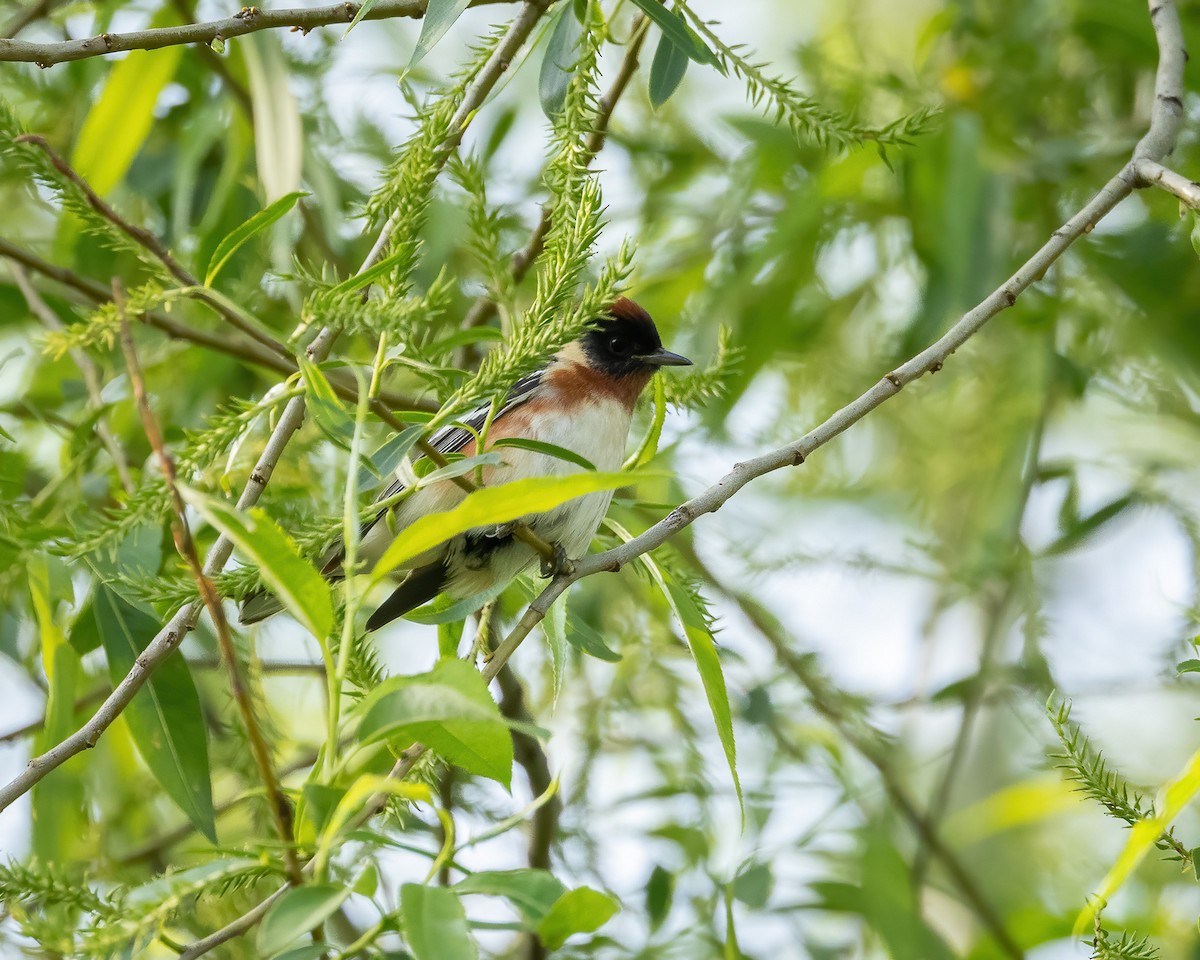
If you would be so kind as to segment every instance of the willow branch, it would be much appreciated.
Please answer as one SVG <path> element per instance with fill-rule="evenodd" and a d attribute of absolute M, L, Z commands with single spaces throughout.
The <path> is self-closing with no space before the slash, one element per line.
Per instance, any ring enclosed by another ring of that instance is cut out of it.
<path fill-rule="evenodd" d="M 202 605 L 197 600 L 179 610 L 147 646 L 128 673 L 91 718 L 81 728 L 40 756 L 32 758 L 19 775 L 0 789 L 0 812 L 6 808 L 62 763 L 93 745 L 133 698 L 154 669 L 170 655 L 196 623 Z M 441 151 L 443 164 L 462 139 L 470 121 L 545 12 L 549 0 L 526 0 L 494 51 L 465 92 L 451 124 L 452 131 Z M 289 400 L 246 483 L 236 507 L 243 511 L 257 503 L 286 447 L 303 422 L 306 405 L 303 395 Z M 233 543 L 221 534 L 209 552 L 202 572 L 209 577 L 222 570 L 233 552 Z M 324 327 L 305 350 L 310 360 L 317 364 L 326 359 L 339 333 L 335 327 Z M 395 215 L 391 216 L 359 272 L 369 269 L 384 251 L 399 221 Z M 226 940 L 253 926 L 262 915 L 259 911 L 242 929 L 232 929 Z M 196 956 L 226 941 L 219 938 Z"/>
<path fill-rule="evenodd" d="M 61 332 L 66 327 L 33 286 L 24 269 L 14 262 L 10 267 L 14 281 L 27 303 L 31 312 L 48 330 Z M 125 453 L 110 427 L 106 417 L 102 416 L 96 422 L 96 432 L 112 460 L 122 486 L 126 492 L 132 492 L 134 486 Z M 101 410 L 104 405 L 100 372 L 94 360 L 83 349 L 71 348 L 68 353 L 80 371 L 89 399 L 90 407 L 94 410 Z"/>
<path fill-rule="evenodd" d="M 1157 162 L 1146 158 L 1135 160 L 1135 170 L 1146 186 L 1156 186 L 1173 195 L 1191 209 L 1200 211 L 1200 184 Z"/>
<path fill-rule="evenodd" d="M 187 325 L 160 312 L 150 311 L 137 318 L 142 322 L 157 329 L 171 339 L 198 345 L 260 367 L 290 376 L 300 372 L 294 357 L 264 349 L 259 343 L 236 335 L 217 335 Z M 92 304 L 106 303 L 111 299 L 108 291 L 96 282 L 48 262 L 0 237 L 0 256 L 64 285 Z M 383 389 L 373 410 L 384 419 L 395 410 L 415 410 L 434 412 L 439 408 L 435 402 Z M 355 403 L 358 389 L 344 371 L 331 369 L 326 375 L 333 389 L 344 399 Z M 387 423 L 401 423 L 393 416 Z"/>
<path fill-rule="evenodd" d="M 118 282 L 114 280 L 114 301 L 118 308 L 121 324 L 120 339 L 137 408 L 148 439 L 157 456 L 170 494 L 174 512 L 172 527 L 177 550 L 192 574 L 214 625 L 221 656 L 228 673 L 231 693 L 243 720 L 254 760 L 262 780 L 282 847 L 286 872 L 292 885 L 303 882 L 295 852 L 290 808 L 282 794 L 273 768 L 269 750 L 254 712 L 249 691 L 241 674 L 221 599 L 213 582 L 203 571 L 186 516 L 186 508 L 179 491 L 174 461 L 167 452 L 164 438 L 149 405 L 143 376 L 124 309 L 124 301 Z"/>
<path fill-rule="evenodd" d="M 347 1 L 323 7 L 265 10 L 254 7 L 243 7 L 238 13 L 223 19 L 177 26 L 153 28 L 125 33 L 107 33 L 85 39 L 45 43 L 0 39 L 0 62 L 29 62 L 44 68 L 60 63 L 132 50 L 154 50 L 177 45 L 210 44 L 267 29 L 287 28 L 305 33 L 315 28 L 351 22 L 362 4 Z M 420 19 L 425 15 L 425 0 L 379 0 L 363 17 L 367 20 L 406 18 Z M 513 0 L 472 0 L 469 6 L 479 6 Z"/>

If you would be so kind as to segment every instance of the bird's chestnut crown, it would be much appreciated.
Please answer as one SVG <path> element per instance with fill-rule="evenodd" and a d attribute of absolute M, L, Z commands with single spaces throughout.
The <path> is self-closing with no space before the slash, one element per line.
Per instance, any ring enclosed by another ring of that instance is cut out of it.
<path fill-rule="evenodd" d="M 652 319 L 645 310 L 627 298 L 622 297 L 611 306 L 607 317 L 601 320 L 582 337 L 582 346 L 590 364 L 611 376 L 619 378 L 638 374 L 647 375 L 662 366 L 680 366 L 691 365 L 691 360 L 664 349 L 657 329 Z"/>

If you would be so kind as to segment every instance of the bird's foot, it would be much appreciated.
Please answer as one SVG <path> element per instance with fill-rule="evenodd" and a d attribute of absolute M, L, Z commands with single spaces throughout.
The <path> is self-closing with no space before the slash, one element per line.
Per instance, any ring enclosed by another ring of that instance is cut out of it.
<path fill-rule="evenodd" d="M 553 545 L 554 553 L 552 558 L 542 558 L 540 571 L 543 578 L 551 578 L 561 575 L 568 575 L 572 572 L 574 567 L 573 562 L 566 554 L 562 546 L 557 543 Z"/>

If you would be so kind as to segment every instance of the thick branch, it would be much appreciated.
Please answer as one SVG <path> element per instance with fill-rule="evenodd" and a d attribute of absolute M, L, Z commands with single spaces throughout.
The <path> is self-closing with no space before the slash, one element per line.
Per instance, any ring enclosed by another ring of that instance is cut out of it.
<path fill-rule="evenodd" d="M 314 28 L 351 22 L 362 4 L 352 2 L 344 2 L 322 7 L 264 10 L 254 7 L 244 7 L 234 15 L 220 20 L 148 29 L 119 34 L 108 33 L 85 39 L 59 42 L 39 43 L 0 38 L 0 62 L 30 62 L 44 68 L 60 63 L 132 50 L 152 50 L 177 45 L 214 43 L 266 29 L 288 28 L 306 33 Z M 379 0 L 363 17 L 367 20 L 424 17 L 426 5 L 425 0 Z M 513 0 L 472 0 L 471 7 Z"/>

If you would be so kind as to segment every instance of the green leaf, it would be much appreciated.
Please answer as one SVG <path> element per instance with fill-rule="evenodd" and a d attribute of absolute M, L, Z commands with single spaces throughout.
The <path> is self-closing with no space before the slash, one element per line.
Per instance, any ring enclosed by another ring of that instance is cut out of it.
<path fill-rule="evenodd" d="M 619 904 L 612 897 L 588 887 L 581 887 L 563 894 L 537 926 L 538 937 L 549 950 L 557 950 L 573 934 L 593 932 L 609 920 L 619 910 Z"/>
<path fill-rule="evenodd" d="M 548 46 L 543 59 L 539 76 L 539 95 L 542 108 L 546 116 L 552 120 L 561 111 L 574 68 L 578 60 L 578 47 L 583 34 L 583 24 L 576 15 L 573 4 L 563 3 L 556 15 Z"/>
<path fill-rule="evenodd" d="M 303 191 L 294 191 L 281 197 L 240 225 L 223 238 L 211 255 L 205 273 L 204 286 L 208 287 L 235 252 L 255 235 L 279 220 L 292 209 L 300 198 L 309 195 Z"/>
<path fill-rule="evenodd" d="M 1192 227 L 1190 233 L 1190 239 L 1193 250 L 1199 258 L 1200 256 L 1200 214 L 1192 211 Z"/>
<path fill-rule="evenodd" d="M 649 19 L 659 26 L 664 36 L 686 53 L 688 57 L 699 63 L 714 66 L 720 68 L 720 62 L 714 53 L 699 36 L 695 34 L 678 13 L 667 9 L 657 0 L 632 0 Z"/>
<path fill-rule="evenodd" d="M 155 106 L 161 92 L 174 77 L 184 48 L 173 46 L 154 51 L 133 51 L 114 64 L 99 94 L 85 118 L 71 157 L 72 165 L 98 194 L 105 196 L 122 181 L 153 128 Z M 178 21 L 171 13 L 163 12 L 153 18 L 153 26 L 167 26 Z"/>
<path fill-rule="evenodd" d="M 675 879 L 673 874 L 660 865 L 656 865 L 647 881 L 645 895 L 646 911 L 652 930 L 657 930 L 669 914 L 673 899 Z"/>
<path fill-rule="evenodd" d="M 652 383 L 654 411 L 650 427 L 645 437 L 635 453 L 628 458 L 622 466 L 627 470 L 642 467 L 649 463 L 657 453 L 665 420 L 667 406 L 666 397 L 665 379 L 660 372 L 654 376 Z"/>
<path fill-rule="evenodd" d="M 488 447 L 512 447 L 539 453 L 575 464 L 587 470 L 595 471 L 596 467 L 591 461 L 576 452 L 552 443 L 517 437 L 503 437 L 493 442 L 489 442 Z"/>
<path fill-rule="evenodd" d="M 440 660 L 431 672 L 416 676 L 391 678 L 377 688 L 364 702 L 357 738 L 364 744 L 386 738 L 398 745 L 400 740 L 421 742 L 449 761 L 472 773 L 496 780 L 507 787 L 511 781 L 513 749 L 508 720 L 504 718 L 489 692 L 486 681 L 471 665 L 453 658 Z"/>
<path fill-rule="evenodd" d="M 1087 905 L 1077 918 L 1073 930 L 1075 937 L 1091 928 L 1098 906 L 1107 903 L 1124 884 L 1147 853 L 1154 849 L 1159 839 L 1185 807 L 1200 790 L 1200 751 L 1196 751 L 1176 777 L 1161 788 L 1155 814 L 1132 825 L 1127 836 L 1126 844 L 1094 895 L 1088 898 Z"/>
<path fill-rule="evenodd" d="M 564 593 L 549 609 L 542 623 L 543 631 L 550 647 L 552 660 L 552 703 L 556 706 L 561 690 L 565 671 L 568 648 L 567 631 L 567 604 L 569 593 Z"/>
<path fill-rule="evenodd" d="M 1192 673 L 1200 673 L 1200 659 L 1188 659 L 1179 663 L 1176 668 L 1177 674 Z"/>
<path fill-rule="evenodd" d="M 566 892 L 564 885 L 546 870 L 525 868 L 506 871 L 482 871 L 471 874 L 453 887 L 458 894 L 476 894 L 498 896 L 508 899 L 528 923 L 536 926 Z"/>
<path fill-rule="evenodd" d="M 376 0 L 364 0 L 362 2 L 343 35 L 343 39 L 347 36 L 352 29 L 362 20 L 375 4 Z"/>
<path fill-rule="evenodd" d="M 297 357 L 306 390 L 308 407 L 318 428 L 332 441 L 342 448 L 348 450 L 354 433 L 354 419 L 345 408 L 320 368 L 301 353 Z"/>
<path fill-rule="evenodd" d="M 301 935 L 308 932 L 331 916 L 350 895 L 350 889 L 340 886 L 326 884 L 322 885 L 307 885 L 289 890 L 272 905 L 264 917 L 257 936 L 257 946 L 260 956 L 269 957 L 287 948 Z"/>
<path fill-rule="evenodd" d="M 301 179 L 304 146 L 302 123 L 298 103 L 291 89 L 289 67 L 279 38 L 268 31 L 244 37 L 238 44 L 245 61 L 250 87 L 254 128 L 254 153 L 258 173 L 266 198 L 270 202 L 298 189 Z"/>
<path fill-rule="evenodd" d="M 406 944 L 416 960 L 477 960 L 478 949 L 469 932 L 464 910 L 455 893 L 447 888 L 409 883 L 402 886 L 400 898 Z"/>
<path fill-rule="evenodd" d="M 212 798 L 205 723 L 197 691 L 183 655 L 173 652 L 158 666 L 122 713 L 140 754 L 163 789 L 210 842 L 217 843 Z M 122 681 L 159 629 L 159 621 L 124 601 L 106 585 L 98 586 L 90 607 L 94 627 L 105 649 L 109 674 L 114 685 Z"/>
<path fill-rule="evenodd" d="M 355 274 L 328 289 L 325 294 L 331 298 L 353 292 L 365 286 L 369 286 L 378 278 L 387 274 L 398 264 L 411 258 L 412 254 L 410 250 L 403 249 L 398 252 L 386 257 L 368 269 Z"/>
<path fill-rule="evenodd" d="M 408 65 L 410 69 L 422 59 L 451 27 L 470 4 L 470 0 L 429 0 L 422 23 L 422 29 L 411 59 Z"/>
<path fill-rule="evenodd" d="M 608 647 L 600 635 L 582 620 L 577 619 L 569 623 L 567 633 L 567 640 L 584 654 L 606 662 L 618 662 L 622 659 L 622 655 Z"/>
<path fill-rule="evenodd" d="M 300 556 L 294 543 L 263 510 L 256 508 L 244 512 L 180 483 L 179 490 L 184 500 L 195 509 L 211 524 L 226 535 L 244 555 L 255 563 L 264 582 L 290 613 L 318 639 L 327 637 L 333 625 L 333 607 L 330 587 L 311 564 Z"/>
<path fill-rule="evenodd" d="M 420 478 L 420 485 L 423 486 L 443 480 L 461 476 L 470 472 L 479 467 L 499 464 L 502 460 L 501 454 L 493 452 L 488 452 L 483 454 L 467 457 L 460 457 L 426 474 Z"/>
<path fill-rule="evenodd" d="M 657 109 L 667 101 L 679 86 L 685 74 L 690 57 L 687 50 L 676 43 L 664 32 L 660 38 L 651 67 L 648 84 L 648 94 L 653 107 Z"/>
<path fill-rule="evenodd" d="M 503 523 L 548 510 L 588 493 L 610 490 L 628 485 L 648 475 L 640 472 L 618 473 L 589 472 L 559 476 L 529 478 L 498 486 L 480 489 L 466 496 L 462 503 L 449 511 L 423 516 L 401 531 L 374 567 L 374 581 L 379 582 L 391 571 L 424 552 L 472 528 Z"/>
<path fill-rule="evenodd" d="M 727 761 L 744 819 L 744 802 L 736 765 L 736 751 L 731 712 L 725 680 L 714 638 L 703 616 L 688 593 L 661 569 L 657 577 L 677 618 L 684 628 L 686 640 L 694 658 Z"/>

